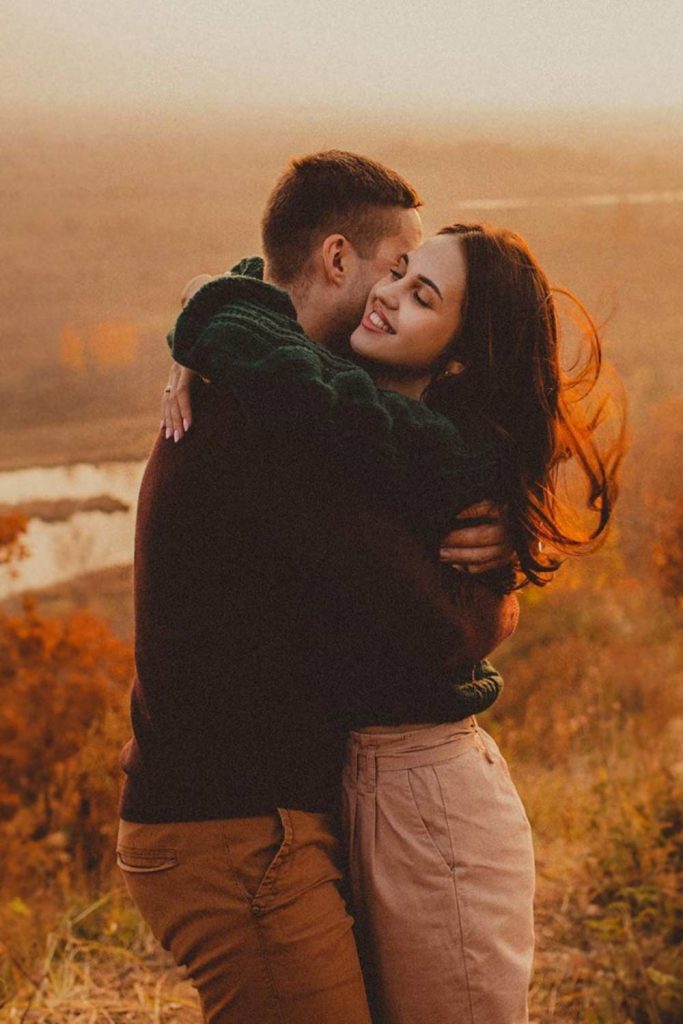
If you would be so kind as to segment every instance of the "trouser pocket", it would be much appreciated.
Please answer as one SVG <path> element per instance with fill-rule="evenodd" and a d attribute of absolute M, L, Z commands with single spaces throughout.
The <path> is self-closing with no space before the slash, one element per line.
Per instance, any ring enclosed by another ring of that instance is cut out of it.
<path fill-rule="evenodd" d="M 117 865 L 123 872 L 139 874 L 153 873 L 168 870 L 177 866 L 178 862 L 178 851 L 173 849 L 149 848 L 142 848 L 133 846 L 121 845 L 117 847 Z"/>
<path fill-rule="evenodd" d="M 278 808 L 276 815 L 249 820 L 241 819 L 226 820 L 223 825 L 227 851 L 234 877 L 247 899 L 254 904 L 263 903 L 281 880 L 286 867 L 292 841 L 292 829 L 290 816 L 286 810 Z"/>
<path fill-rule="evenodd" d="M 413 805 L 426 836 L 450 872 L 455 867 L 455 858 L 446 810 L 437 773 L 431 765 L 423 768 L 406 770 L 406 778 Z"/>

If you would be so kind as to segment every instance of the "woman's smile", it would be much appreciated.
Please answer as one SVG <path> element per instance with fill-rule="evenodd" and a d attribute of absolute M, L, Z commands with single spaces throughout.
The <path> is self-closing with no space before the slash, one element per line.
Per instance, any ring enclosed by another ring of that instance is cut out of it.
<path fill-rule="evenodd" d="M 381 333 L 395 334 L 395 331 L 387 319 L 379 304 L 376 302 L 370 312 L 365 315 L 361 323 L 367 330 L 373 331 L 377 331 Z"/>

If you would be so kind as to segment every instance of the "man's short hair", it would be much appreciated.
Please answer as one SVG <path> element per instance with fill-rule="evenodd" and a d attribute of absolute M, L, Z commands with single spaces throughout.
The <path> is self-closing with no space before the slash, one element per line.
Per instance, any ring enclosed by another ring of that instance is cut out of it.
<path fill-rule="evenodd" d="M 364 260 L 373 257 L 381 240 L 398 232 L 398 209 L 416 209 L 422 202 L 416 190 L 397 173 L 368 158 L 349 152 L 331 150 L 292 160 L 269 197 L 262 222 L 263 249 L 271 278 L 281 284 L 289 284 L 302 273 L 317 243 L 330 234 L 337 233 L 344 235 Z"/>

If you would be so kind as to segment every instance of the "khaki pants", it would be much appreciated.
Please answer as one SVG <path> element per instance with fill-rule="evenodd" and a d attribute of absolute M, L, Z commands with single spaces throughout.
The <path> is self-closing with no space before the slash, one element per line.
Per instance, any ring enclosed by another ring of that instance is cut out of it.
<path fill-rule="evenodd" d="M 345 824 L 359 940 L 373 1016 L 377 1024 L 521 1024 L 528 1020 L 527 995 L 532 965 L 534 864 L 529 824 L 505 764 L 493 740 L 471 720 L 405 733 L 352 733 L 344 775 Z"/>
<path fill-rule="evenodd" d="M 282 810 L 276 816 L 164 824 L 120 823 L 117 857 L 131 895 L 159 942 L 171 952 L 177 964 L 184 965 L 198 991 L 206 1021 L 221 1024 L 371 1024 L 350 918 L 339 890 L 340 872 L 337 863 L 337 845 L 324 815 Z"/>

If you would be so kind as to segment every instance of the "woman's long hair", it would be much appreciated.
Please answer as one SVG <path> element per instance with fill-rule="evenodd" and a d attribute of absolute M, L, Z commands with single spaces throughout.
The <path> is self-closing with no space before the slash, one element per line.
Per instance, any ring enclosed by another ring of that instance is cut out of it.
<path fill-rule="evenodd" d="M 547 583 L 565 555 L 591 551 L 603 540 L 617 494 L 617 472 L 624 450 L 624 407 L 612 408 L 612 394 L 600 395 L 597 386 L 603 363 L 598 333 L 585 308 L 567 291 L 552 288 L 524 240 L 513 232 L 476 224 L 454 224 L 438 232 L 456 237 L 462 246 L 467 266 L 467 279 L 460 326 L 422 398 L 429 406 L 456 421 L 464 401 L 490 423 L 502 441 L 506 452 L 503 484 L 507 516 L 518 557 L 520 582 Z M 582 318 L 581 352 L 568 367 L 562 365 L 555 297 L 558 293 L 570 299 Z M 454 358 L 465 366 L 458 376 L 439 373 Z M 602 439 L 608 421 L 613 435 L 611 440 Z"/>

